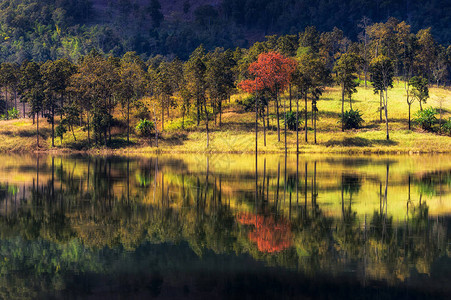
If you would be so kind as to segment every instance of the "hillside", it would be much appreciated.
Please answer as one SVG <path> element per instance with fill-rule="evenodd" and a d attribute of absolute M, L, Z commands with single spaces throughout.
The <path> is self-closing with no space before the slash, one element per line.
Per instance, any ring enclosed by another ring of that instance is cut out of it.
<path fill-rule="evenodd" d="M 1 1 L 0 6 L 0 21 L 2 25 L 0 29 L 0 61 L 13 61 L 20 62 L 26 59 L 44 61 L 61 57 L 68 57 L 74 60 L 94 48 L 116 55 L 121 55 L 128 51 L 135 51 L 146 57 L 150 57 L 159 54 L 179 57 L 185 59 L 202 42 L 208 50 L 217 47 L 233 48 L 246 47 L 270 34 L 293 34 L 303 31 L 306 26 L 315 26 L 321 31 L 330 31 L 335 27 L 342 29 L 345 35 L 355 42 L 361 29 L 357 25 L 364 15 L 374 22 L 384 22 L 391 16 L 408 22 L 412 27 L 413 33 L 423 28 L 431 27 L 435 39 L 446 47 L 450 44 L 451 2 L 444 0 L 378 1 L 356 0 L 347 1 L 331 0 L 179 0 L 172 1 L 164 0 L 84 0 L 80 1 L 70 0 L 59 1 L 53 0 L 36 1 L 26 0 L 15 1 Z"/>

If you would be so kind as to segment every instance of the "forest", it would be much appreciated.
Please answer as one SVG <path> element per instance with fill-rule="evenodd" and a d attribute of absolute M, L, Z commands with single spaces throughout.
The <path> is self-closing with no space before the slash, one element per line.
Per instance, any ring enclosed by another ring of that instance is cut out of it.
<path fill-rule="evenodd" d="M 402 111 L 409 111 L 405 122 L 409 130 L 413 129 L 412 123 L 423 132 L 434 132 L 440 135 L 451 134 L 451 124 L 446 93 L 439 97 L 440 107 L 425 107 L 431 86 L 444 87 L 449 83 L 451 63 L 451 46 L 446 47 L 435 40 L 430 27 L 415 32 L 407 22 L 392 18 L 380 23 L 373 23 L 365 16 L 358 23 L 360 31 L 356 40 L 349 39 L 339 28 L 322 32 L 312 25 L 297 34 L 267 36 L 263 42 L 256 42 L 249 48 L 216 48 L 209 50 L 202 44 L 195 49 L 186 61 L 172 56 L 155 55 L 145 60 L 139 52 L 127 52 L 121 56 L 106 53 L 95 46 L 88 54 L 79 56 L 67 54 L 58 59 L 41 61 L 24 57 L 20 62 L 2 62 L 0 72 L 0 85 L 2 89 L 1 110 L 3 120 L 31 117 L 36 129 L 36 146 L 47 148 L 46 142 L 40 144 L 39 138 L 42 134 L 51 138 L 50 147 L 55 147 L 58 138 L 60 147 L 78 148 L 105 147 L 118 148 L 121 144 L 130 145 L 132 136 L 140 138 L 139 143 L 149 143 L 157 147 L 159 140 L 164 139 L 166 131 L 180 133 L 177 138 L 182 139 L 186 131 L 206 132 L 205 145 L 208 150 L 212 128 L 221 129 L 224 107 L 239 109 L 248 116 L 253 112 L 256 131 L 263 130 L 263 146 L 267 147 L 267 133 L 277 132 L 277 144 L 284 143 L 285 152 L 288 148 L 287 135 L 296 131 L 296 151 L 299 151 L 300 138 L 299 133 L 303 131 L 305 143 L 317 143 L 317 124 L 322 116 L 333 112 L 321 111 L 318 102 L 334 88 L 340 96 L 341 108 L 333 118 L 338 125 L 329 125 L 321 131 L 329 131 L 338 126 L 343 131 L 361 129 L 365 120 L 360 108 L 352 109 L 362 99 L 353 99 L 354 93 L 369 90 L 377 94 L 379 103 L 371 112 L 379 115 L 380 130 L 384 131 L 385 145 L 390 145 L 390 98 L 404 98 Z M 84 16 L 83 5 L 71 11 L 74 22 Z M 48 136 L 39 131 L 40 121 L 44 118 L 50 126 Z M 391 96 L 390 91 L 394 86 L 403 87 L 402 95 Z M 372 141 L 351 139 L 351 143 L 366 145 Z M 251 121 L 244 125 L 249 133 L 253 126 Z M 420 109 L 416 111 L 411 107 L 418 104 Z M 63 5 L 71 5 L 71 1 L 63 1 Z M 308 136 L 309 130 L 313 135 L 311 142 Z M 71 144 L 63 142 L 70 137 Z M 86 12 L 91 7 L 87 1 Z"/>
<path fill-rule="evenodd" d="M 385 22 L 391 17 L 404 20 L 412 26 L 412 31 L 430 27 L 433 35 L 436 40 L 446 46 L 450 44 L 451 3 L 445 0 L 405 0 L 401 1 L 389 0 L 382 1 L 354 0 L 349 1 L 331 0 L 154 0 L 46 0 L 42 1 L 20 0 L 2 0 L 0 4 L 0 60 L 20 63 L 25 59 L 43 62 L 66 57 L 75 60 L 95 49 L 108 55 L 120 56 L 130 51 L 136 51 L 144 60 L 159 54 L 186 60 L 194 49 L 203 43 L 208 51 L 220 47 L 233 49 L 237 47 L 247 48 L 257 41 L 263 41 L 266 35 L 274 35 L 296 34 L 309 26 L 314 26 L 321 32 L 331 31 L 335 27 L 339 28 L 353 40 L 357 40 L 361 30 L 359 23 L 364 15 L 375 23 Z"/>

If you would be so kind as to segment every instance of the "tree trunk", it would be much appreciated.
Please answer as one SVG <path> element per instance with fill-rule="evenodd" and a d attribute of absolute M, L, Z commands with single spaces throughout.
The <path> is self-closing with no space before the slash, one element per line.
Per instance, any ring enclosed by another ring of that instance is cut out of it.
<path fill-rule="evenodd" d="M 162 125 L 162 133 L 164 130 L 164 103 L 163 101 L 161 111 Z"/>
<path fill-rule="evenodd" d="M 36 123 L 37 127 L 36 125 L 36 132 L 37 144 L 37 148 L 39 148 L 39 112 L 37 112 L 36 115 L 37 120 Z"/>
<path fill-rule="evenodd" d="M 411 105 L 412 104 L 408 103 L 408 127 L 409 125 L 408 129 L 411 130 Z"/>
<path fill-rule="evenodd" d="M 352 97 L 350 97 L 349 100 L 350 106 L 350 110 L 353 110 L 352 105 Z"/>
<path fill-rule="evenodd" d="M 341 116 L 341 126 L 342 124 L 341 128 L 343 133 L 344 131 L 344 97 L 345 93 L 344 82 L 342 85 L 342 99 Z"/>
<path fill-rule="evenodd" d="M 258 93 L 256 88 L 255 101 L 255 149 L 256 157 L 257 159 L 258 147 Z M 257 84 L 257 80 L 256 78 L 256 82 Z"/>
<path fill-rule="evenodd" d="M 51 121 L 52 125 L 51 123 L 52 127 L 52 147 L 54 147 L 54 134 L 55 136 L 54 131 L 55 133 L 54 128 L 54 104 L 52 99 L 52 117 Z"/>
<path fill-rule="evenodd" d="M 207 148 L 209 148 L 209 130 L 208 125 L 209 119 L 207 107 L 206 102 L 207 102 L 205 98 L 204 100 L 204 105 L 206 120 L 206 125 L 207 141 Z"/>
<path fill-rule="evenodd" d="M 379 91 L 380 97 L 380 109 L 379 107 L 380 113 L 380 122 L 382 122 L 382 103 L 383 91 L 381 91 L 383 90 Z"/>
<path fill-rule="evenodd" d="M 26 114 L 25 101 L 21 102 L 23 103 L 23 118 L 26 118 Z M 34 123 L 34 116 L 33 118 L 33 125 Z"/>
<path fill-rule="evenodd" d="M 63 96 L 60 97 L 60 103 L 61 107 L 60 116 L 62 122 L 63 119 L 63 103 L 64 105 L 63 100 Z"/>
<path fill-rule="evenodd" d="M 276 94 L 276 109 L 277 125 L 278 141 L 279 143 L 280 141 L 280 126 L 279 111 L 278 94 L 277 92 Z"/>
<path fill-rule="evenodd" d="M 90 134 L 90 125 L 89 110 L 87 113 L 87 119 L 88 135 L 88 145 L 90 148 L 91 143 Z"/>
<path fill-rule="evenodd" d="M 296 152 L 298 155 L 299 151 L 299 93 L 296 98 Z"/>
<path fill-rule="evenodd" d="M 265 118 L 263 113 L 262 120 L 263 125 L 264 137 L 264 147 L 266 147 L 266 133 Z"/>
<path fill-rule="evenodd" d="M 200 122 L 200 104 L 199 95 L 197 95 L 197 100 L 196 98 L 197 104 L 197 126 L 199 126 Z"/>
<path fill-rule="evenodd" d="M 270 129 L 269 116 L 269 103 L 268 103 L 266 112 L 266 116 L 267 126 L 266 126 L 268 130 Z"/>
<path fill-rule="evenodd" d="M 385 97 L 384 110 L 385 114 L 386 128 L 386 139 L 389 140 L 389 136 L 388 119 L 388 113 L 387 109 L 388 103 L 388 96 L 387 87 L 385 90 Z"/>
<path fill-rule="evenodd" d="M 292 87 L 290 82 L 289 87 L 289 107 L 291 113 L 292 111 Z"/>
<path fill-rule="evenodd" d="M 287 115 L 286 104 L 286 100 L 285 98 L 283 102 L 284 116 L 284 136 L 285 152 L 285 156 L 287 153 Z"/>
<path fill-rule="evenodd" d="M 128 98 L 127 103 L 127 143 L 129 143 L 130 127 L 130 101 Z"/>
<path fill-rule="evenodd" d="M 219 103 L 219 125 L 221 128 L 222 124 L 222 100 L 220 100 Z"/>
<path fill-rule="evenodd" d="M 315 115 L 314 122 L 314 143 L 317 144 L 317 125 L 316 127 L 317 119 L 317 112 L 315 108 L 314 115 Z"/>
<path fill-rule="evenodd" d="M 307 125 L 308 121 L 307 104 L 307 91 L 304 91 L 305 110 L 305 140 L 306 144 L 308 141 L 308 129 Z"/>
<path fill-rule="evenodd" d="M 184 129 L 185 115 L 185 105 L 183 105 L 182 112 L 182 129 Z"/>
<path fill-rule="evenodd" d="M 155 107 L 154 108 L 154 118 L 155 130 L 155 134 L 156 146 L 158 149 L 158 135 L 157 120 L 156 116 Z"/>

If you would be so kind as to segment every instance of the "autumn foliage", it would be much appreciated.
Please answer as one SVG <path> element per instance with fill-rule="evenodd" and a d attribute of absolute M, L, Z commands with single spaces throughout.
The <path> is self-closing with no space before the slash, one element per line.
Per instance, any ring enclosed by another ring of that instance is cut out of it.
<path fill-rule="evenodd" d="M 257 90 L 258 91 L 268 89 L 274 92 L 283 90 L 289 83 L 292 75 L 296 68 L 296 62 L 292 59 L 284 56 L 276 52 L 269 52 L 267 53 L 263 53 L 259 55 L 257 61 L 253 62 L 249 67 L 249 73 L 255 76 L 255 79 L 250 79 L 244 80 L 238 84 L 239 88 L 249 93 L 253 93 Z"/>
<path fill-rule="evenodd" d="M 249 234 L 249 239 L 257 244 L 258 251 L 270 253 L 280 252 L 290 247 L 292 242 L 292 234 L 290 225 L 286 222 L 282 220 L 276 222 L 273 217 L 267 217 L 250 213 L 242 213 L 237 216 L 238 222 L 243 225 L 249 225 L 254 226 L 253 230 Z"/>

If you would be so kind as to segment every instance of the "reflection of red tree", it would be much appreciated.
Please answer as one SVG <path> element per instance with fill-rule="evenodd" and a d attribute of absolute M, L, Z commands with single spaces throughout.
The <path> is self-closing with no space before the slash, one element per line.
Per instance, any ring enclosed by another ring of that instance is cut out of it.
<path fill-rule="evenodd" d="M 253 225 L 254 227 L 253 231 L 249 232 L 249 239 L 252 241 L 257 243 L 258 250 L 262 252 L 273 253 L 283 251 L 291 246 L 292 236 L 290 225 L 281 219 L 277 224 L 273 217 L 267 217 L 250 213 L 242 213 L 237 216 L 238 222 L 244 225 Z"/>

